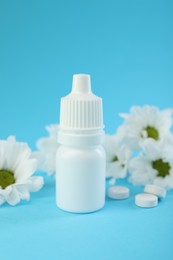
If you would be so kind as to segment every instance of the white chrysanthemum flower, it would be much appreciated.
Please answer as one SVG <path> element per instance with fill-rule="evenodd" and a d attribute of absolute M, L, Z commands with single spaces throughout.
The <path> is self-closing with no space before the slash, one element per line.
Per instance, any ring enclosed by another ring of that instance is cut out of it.
<path fill-rule="evenodd" d="M 173 188 L 173 146 L 171 146 L 165 139 L 162 143 L 158 144 L 151 139 L 146 141 L 143 145 L 143 150 L 139 155 L 139 156 L 131 160 L 129 170 L 130 168 L 130 173 L 131 175 L 129 179 L 132 183 L 139 185 L 151 184 L 155 184 L 165 188 L 168 189 Z"/>
<path fill-rule="evenodd" d="M 139 149 L 145 141 L 145 140 L 152 139 L 158 142 L 162 141 L 165 137 L 168 133 L 169 135 L 172 124 L 172 117 L 173 111 L 172 109 L 160 110 L 156 107 L 145 105 L 147 106 L 140 107 L 136 106 L 131 108 L 130 113 L 131 114 L 121 114 L 119 115 L 125 119 L 125 121 L 122 126 L 122 130 L 124 131 L 125 139 L 126 143 L 132 148 L 135 149 Z"/>
<path fill-rule="evenodd" d="M 166 142 L 168 146 L 172 147 L 170 148 L 173 149 L 173 134 L 171 133 L 167 135 L 166 135 L 162 142 L 165 143 Z"/>
<path fill-rule="evenodd" d="M 43 178 L 40 176 L 32 176 L 36 169 L 37 160 L 31 158 L 31 151 L 28 145 L 25 143 L 16 142 L 15 137 L 10 137 L 6 140 L 0 140 L 0 205 L 4 203 L 4 202 L 8 202 L 10 205 L 14 205 L 18 204 L 22 200 L 30 200 L 30 192 L 35 192 L 41 189 L 43 185 Z"/>
<path fill-rule="evenodd" d="M 120 140 L 119 136 L 113 135 L 106 135 L 105 138 L 104 146 L 106 154 L 106 177 L 112 177 L 111 184 L 113 184 L 115 179 L 120 178 L 125 178 L 127 174 L 128 164 L 132 154 L 131 150 L 121 143 L 121 138 Z"/>
<path fill-rule="evenodd" d="M 38 168 L 41 170 L 42 170 L 49 174 L 47 175 L 51 175 L 55 174 L 56 166 L 56 153 L 58 146 L 57 138 L 58 134 L 59 127 L 57 124 L 53 124 L 53 125 L 46 126 L 46 130 L 48 131 L 49 135 L 48 137 L 44 137 L 39 139 L 36 144 L 37 147 L 39 151 L 33 153 L 33 157 L 37 158 L 39 162 L 38 164 Z"/>

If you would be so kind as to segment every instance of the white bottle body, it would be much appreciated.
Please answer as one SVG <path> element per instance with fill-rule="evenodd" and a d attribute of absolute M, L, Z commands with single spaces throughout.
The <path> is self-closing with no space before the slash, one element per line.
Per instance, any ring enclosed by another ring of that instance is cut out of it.
<path fill-rule="evenodd" d="M 77 213 L 86 213 L 96 211 L 100 209 L 104 206 L 105 202 L 105 176 L 106 158 L 104 149 L 101 145 L 73 146 L 61 145 L 58 149 L 57 153 L 56 162 L 56 202 L 58 207 L 66 211 Z"/>

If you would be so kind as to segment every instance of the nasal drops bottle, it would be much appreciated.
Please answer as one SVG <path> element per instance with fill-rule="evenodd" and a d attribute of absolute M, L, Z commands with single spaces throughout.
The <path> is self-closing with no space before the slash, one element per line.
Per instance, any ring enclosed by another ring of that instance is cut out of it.
<path fill-rule="evenodd" d="M 60 128 L 58 136 L 58 142 L 60 145 L 57 151 L 56 164 L 56 202 L 58 207 L 63 210 L 75 213 L 87 213 L 96 211 L 100 209 L 104 206 L 105 200 L 105 152 L 102 146 L 104 140 L 102 103 L 102 99 L 93 94 L 91 90 L 90 75 L 82 74 L 78 74 L 73 76 L 72 92 L 61 99 L 60 118 Z"/>

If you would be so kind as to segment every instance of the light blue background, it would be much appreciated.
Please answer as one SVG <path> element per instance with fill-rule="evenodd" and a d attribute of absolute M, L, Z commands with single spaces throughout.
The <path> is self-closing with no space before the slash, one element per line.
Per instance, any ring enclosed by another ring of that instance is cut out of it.
<path fill-rule="evenodd" d="M 50 1 L 25 0 L 17 1 L 0 0 L 0 137 L 5 138 L 13 133 L 19 141 L 27 141 L 34 150 L 36 139 L 45 134 L 44 125 L 59 122 L 59 105 L 60 97 L 66 95 L 71 89 L 72 73 L 91 73 L 94 92 L 104 98 L 104 116 L 107 133 L 113 133 L 121 121 L 118 116 L 118 112 L 127 112 L 132 105 L 150 104 L 164 108 L 173 107 L 173 1 L 146 0 L 98 1 L 94 0 L 68 1 L 64 0 Z M 16 259 L 57 259 L 64 260 L 104 259 L 133 260 L 146 259 L 169 260 L 173 259 L 172 239 L 173 235 L 173 192 L 169 192 L 168 196 L 157 208 L 148 210 L 137 208 L 134 204 L 134 195 L 142 190 L 141 186 L 137 188 L 130 185 L 132 195 L 128 201 L 112 201 L 107 199 L 105 209 L 94 214 L 80 215 L 65 213 L 56 208 L 55 201 L 55 183 L 54 178 L 45 177 L 45 187 L 38 193 L 32 195 L 32 199 L 29 203 L 23 202 L 16 207 L 4 206 L 0 208 L 0 258 L 7 260 Z"/>

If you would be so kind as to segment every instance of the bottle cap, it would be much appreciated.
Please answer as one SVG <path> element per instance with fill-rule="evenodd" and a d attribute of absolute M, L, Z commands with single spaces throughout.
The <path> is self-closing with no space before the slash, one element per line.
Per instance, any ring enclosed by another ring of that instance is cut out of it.
<path fill-rule="evenodd" d="M 103 129 L 104 125 L 103 124 L 102 99 L 98 97 L 92 93 L 91 86 L 90 75 L 84 74 L 77 74 L 73 75 L 73 79 L 72 90 L 70 94 L 62 98 L 61 97 L 60 120 L 60 128 L 66 130 L 96 130 Z"/>

